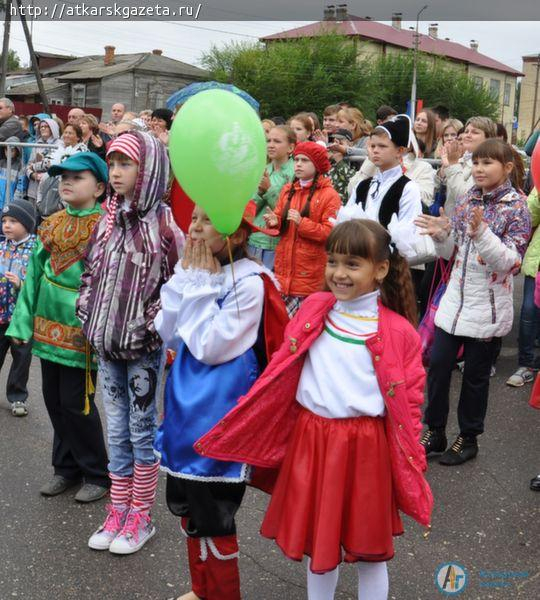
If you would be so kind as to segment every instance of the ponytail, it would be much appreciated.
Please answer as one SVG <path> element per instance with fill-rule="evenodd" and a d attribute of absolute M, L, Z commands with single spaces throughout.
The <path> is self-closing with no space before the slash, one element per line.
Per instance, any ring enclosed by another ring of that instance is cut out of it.
<path fill-rule="evenodd" d="M 390 264 L 388 273 L 380 286 L 381 298 L 382 303 L 392 310 L 405 317 L 412 325 L 416 327 L 418 322 L 418 316 L 417 305 L 409 266 L 405 258 L 400 255 L 396 248 L 392 246 L 389 259 Z"/>
<path fill-rule="evenodd" d="M 525 167 L 522 158 L 515 148 L 511 144 L 509 146 L 512 152 L 514 167 L 511 172 L 509 178 L 512 185 L 516 191 L 522 192 L 525 180 Z"/>

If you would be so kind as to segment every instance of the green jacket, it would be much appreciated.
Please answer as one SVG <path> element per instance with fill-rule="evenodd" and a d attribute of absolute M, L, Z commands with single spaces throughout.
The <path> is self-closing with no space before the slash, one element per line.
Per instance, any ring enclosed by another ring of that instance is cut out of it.
<path fill-rule="evenodd" d="M 84 269 L 82 259 L 92 232 L 103 211 L 98 205 L 91 209 L 75 210 L 70 207 L 52 215 L 44 221 L 38 232 L 38 239 L 29 263 L 25 281 L 23 285 L 6 335 L 26 341 L 33 338 L 32 353 L 40 358 L 71 367 L 86 368 L 86 341 L 81 330 L 81 324 L 75 314 L 75 304 L 79 294 L 80 279 Z"/>
<path fill-rule="evenodd" d="M 270 188 L 262 195 L 256 194 L 254 198 L 257 205 L 257 214 L 253 222 L 258 227 L 265 228 L 266 224 L 263 217 L 268 206 L 272 211 L 275 207 L 281 191 L 284 185 L 292 181 L 294 177 L 294 163 L 292 159 L 283 164 L 279 170 L 275 170 L 272 163 L 268 164 L 266 169 L 268 173 L 270 181 Z M 279 242 L 279 236 L 271 237 L 259 232 L 254 232 L 249 239 L 249 244 L 267 250 L 274 250 Z"/>
<path fill-rule="evenodd" d="M 528 207 L 531 214 L 532 227 L 535 228 L 531 239 L 523 260 L 521 272 L 526 276 L 535 277 L 540 268 L 540 201 L 537 189 L 533 189 L 528 197 Z"/>

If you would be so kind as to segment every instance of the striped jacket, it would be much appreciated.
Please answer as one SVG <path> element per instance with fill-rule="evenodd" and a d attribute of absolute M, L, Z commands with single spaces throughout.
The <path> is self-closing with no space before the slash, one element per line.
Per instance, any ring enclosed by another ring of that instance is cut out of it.
<path fill-rule="evenodd" d="M 133 199 L 129 207 L 119 205 L 111 235 L 105 242 L 107 215 L 103 216 L 94 231 L 85 260 L 85 271 L 81 279 L 80 295 L 77 305 L 77 313 L 88 341 L 99 356 L 112 360 L 133 360 L 158 348 L 161 342 L 153 323 L 160 306 L 159 292 L 162 284 L 169 279 L 177 262 L 184 236 L 174 222 L 170 209 L 162 201 L 168 179 L 169 167 L 166 150 L 162 143 L 148 134 L 136 133 L 140 140 L 141 152 L 139 171 Z"/>

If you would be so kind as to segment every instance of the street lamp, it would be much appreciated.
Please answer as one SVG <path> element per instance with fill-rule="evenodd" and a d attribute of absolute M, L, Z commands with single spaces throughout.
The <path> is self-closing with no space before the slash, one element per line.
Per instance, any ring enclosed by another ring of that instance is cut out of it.
<path fill-rule="evenodd" d="M 419 38 L 419 22 L 420 16 L 424 10 L 428 9 L 428 5 L 425 5 L 417 14 L 416 25 L 415 38 L 414 42 L 413 65 L 413 78 L 411 92 L 411 120 L 414 122 L 416 114 L 417 76 L 417 57 Z"/>

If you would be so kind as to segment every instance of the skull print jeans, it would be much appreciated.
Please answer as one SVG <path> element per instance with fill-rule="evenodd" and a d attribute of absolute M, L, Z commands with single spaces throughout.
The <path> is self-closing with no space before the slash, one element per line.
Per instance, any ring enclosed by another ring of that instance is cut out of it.
<path fill-rule="evenodd" d="M 164 364 L 163 350 L 160 348 L 135 360 L 111 360 L 99 359 L 98 377 L 104 404 L 107 423 L 107 433 L 109 453 L 109 471 L 118 476 L 126 477 L 132 475 L 134 462 L 149 465 L 157 462 L 153 450 L 153 444 L 157 426 L 157 398 L 161 386 Z"/>

